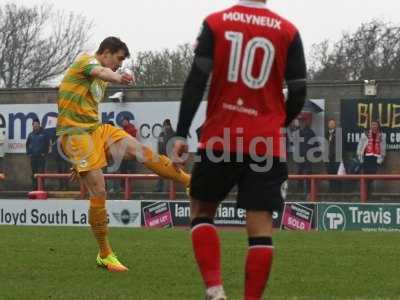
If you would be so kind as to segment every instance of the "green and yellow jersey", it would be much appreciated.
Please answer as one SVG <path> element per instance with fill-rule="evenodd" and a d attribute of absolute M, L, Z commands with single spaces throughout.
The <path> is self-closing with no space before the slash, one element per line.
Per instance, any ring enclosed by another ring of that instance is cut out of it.
<path fill-rule="evenodd" d="M 90 75 L 94 68 L 101 65 L 94 56 L 87 54 L 83 54 L 76 59 L 66 72 L 59 88 L 58 104 L 57 136 L 68 134 L 91 133 L 100 125 L 100 121 L 98 107 L 104 96 L 107 85 L 107 82 L 94 77 Z"/>

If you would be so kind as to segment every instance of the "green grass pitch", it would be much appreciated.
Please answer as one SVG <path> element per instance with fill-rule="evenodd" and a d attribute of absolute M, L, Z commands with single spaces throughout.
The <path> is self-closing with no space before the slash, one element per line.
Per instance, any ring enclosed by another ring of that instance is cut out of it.
<path fill-rule="evenodd" d="M 111 229 L 110 239 L 114 248 L 123 262 L 130 267 L 130 272 L 121 274 L 113 274 L 95 267 L 96 246 L 88 228 L 32 227 L 0 227 L 0 299 L 135 299 L 139 300 L 180 299 L 204 299 L 202 284 L 193 259 L 188 230 L 179 229 L 163 230 L 128 229 Z M 400 235 L 396 233 L 330 232 L 325 233 L 277 232 L 274 239 L 276 253 L 271 277 L 264 299 L 301 300 L 299 299 L 374 299 L 379 300 L 400 299 Z M 246 236 L 242 230 L 221 232 L 223 256 L 223 272 L 226 292 L 230 300 L 242 299 L 244 258 L 246 250 Z"/>

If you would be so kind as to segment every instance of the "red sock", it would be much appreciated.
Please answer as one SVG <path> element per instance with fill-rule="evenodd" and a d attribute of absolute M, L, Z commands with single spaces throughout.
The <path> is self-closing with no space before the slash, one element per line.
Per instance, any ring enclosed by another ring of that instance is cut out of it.
<path fill-rule="evenodd" d="M 261 246 L 252 246 L 248 249 L 248 253 L 246 261 L 245 272 L 245 300 L 260 300 L 263 294 L 269 276 L 273 258 L 273 246 Z"/>
<path fill-rule="evenodd" d="M 215 286 L 222 285 L 221 270 L 220 246 L 220 242 L 218 234 L 215 226 L 209 223 L 202 223 L 193 226 L 191 234 L 192 238 L 192 243 L 195 256 L 198 265 L 204 282 L 207 288 Z"/>

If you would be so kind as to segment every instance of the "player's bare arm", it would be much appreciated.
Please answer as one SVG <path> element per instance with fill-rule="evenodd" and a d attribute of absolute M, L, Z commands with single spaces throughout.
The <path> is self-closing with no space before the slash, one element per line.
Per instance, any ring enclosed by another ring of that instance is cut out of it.
<path fill-rule="evenodd" d="M 92 76 L 108 82 L 122 84 L 127 85 L 132 83 L 134 79 L 132 75 L 125 73 L 120 74 L 106 67 L 99 66 L 94 68 L 93 69 L 91 73 Z"/>

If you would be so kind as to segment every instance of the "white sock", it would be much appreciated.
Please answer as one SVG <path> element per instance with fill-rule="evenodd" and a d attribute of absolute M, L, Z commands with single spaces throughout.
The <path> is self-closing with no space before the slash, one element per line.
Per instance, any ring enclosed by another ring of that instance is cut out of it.
<path fill-rule="evenodd" d="M 220 291 L 224 292 L 223 286 L 221 285 L 217 285 L 219 286 L 214 286 L 207 289 L 206 291 L 207 295 L 212 296 L 217 295 Z"/>

